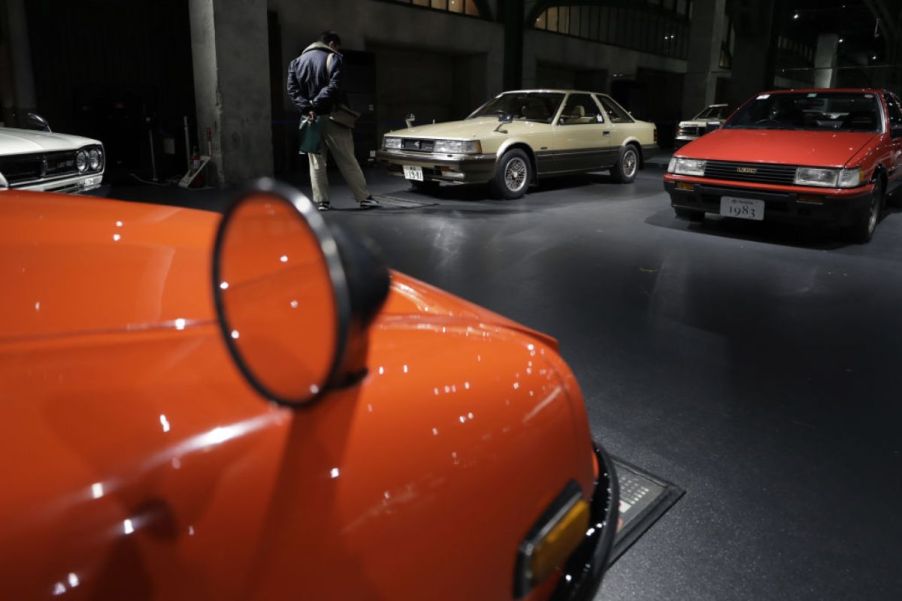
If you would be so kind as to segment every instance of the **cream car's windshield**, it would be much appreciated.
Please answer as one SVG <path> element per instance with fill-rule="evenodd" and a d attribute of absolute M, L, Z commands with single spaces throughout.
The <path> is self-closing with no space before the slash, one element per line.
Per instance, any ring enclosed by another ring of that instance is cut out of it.
<path fill-rule="evenodd" d="M 516 120 L 522 120 L 546 123 L 551 123 L 559 108 L 564 98 L 565 93 L 545 92 L 517 92 L 503 94 L 489 102 L 472 114 L 470 118 L 493 116 L 510 115 Z"/>

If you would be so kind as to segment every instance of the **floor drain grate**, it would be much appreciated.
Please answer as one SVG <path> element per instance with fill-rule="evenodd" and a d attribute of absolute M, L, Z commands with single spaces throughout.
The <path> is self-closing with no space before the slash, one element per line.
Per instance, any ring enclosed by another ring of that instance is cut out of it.
<path fill-rule="evenodd" d="M 615 458 L 614 463 L 620 486 L 620 520 L 609 565 L 613 564 L 625 552 L 661 517 L 675 504 L 684 493 L 682 489 L 621 460 Z"/>
<path fill-rule="evenodd" d="M 424 202 L 410 199 L 399 196 L 386 194 L 374 195 L 374 198 L 381 203 L 383 208 L 388 209 L 414 209 L 438 205 L 438 202 Z"/>

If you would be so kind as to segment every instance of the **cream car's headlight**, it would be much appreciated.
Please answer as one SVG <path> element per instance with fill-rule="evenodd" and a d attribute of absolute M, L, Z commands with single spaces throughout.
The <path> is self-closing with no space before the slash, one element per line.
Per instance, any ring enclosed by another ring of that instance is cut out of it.
<path fill-rule="evenodd" d="M 402 142 L 401 138 L 393 137 L 384 137 L 384 149 L 389 150 L 398 150 L 402 148 Z"/>
<path fill-rule="evenodd" d="M 704 176 L 706 164 L 706 161 L 686 158 L 672 158 L 668 167 L 668 172 L 680 175 L 700 176 Z"/>
<path fill-rule="evenodd" d="M 464 154 L 476 154 L 481 153 L 481 145 L 479 141 L 438 140 L 434 142 L 434 153 Z"/>

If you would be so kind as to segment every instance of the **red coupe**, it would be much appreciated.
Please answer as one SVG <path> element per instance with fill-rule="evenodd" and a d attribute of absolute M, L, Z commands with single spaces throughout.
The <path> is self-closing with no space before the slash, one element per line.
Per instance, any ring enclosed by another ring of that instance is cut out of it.
<path fill-rule="evenodd" d="M 812 89 L 767 92 L 749 100 L 724 124 L 723 128 L 684 146 L 671 159 L 664 182 L 677 216 L 701 221 L 707 212 L 740 219 L 802 221 L 834 224 L 846 229 L 856 242 L 869 241 L 882 214 L 887 197 L 902 183 L 902 112 L 899 98 L 889 91 L 873 89 Z"/>

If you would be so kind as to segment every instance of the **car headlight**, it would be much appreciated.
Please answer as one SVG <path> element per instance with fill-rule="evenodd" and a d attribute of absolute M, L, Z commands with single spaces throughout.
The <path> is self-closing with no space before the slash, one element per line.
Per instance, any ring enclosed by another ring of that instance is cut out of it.
<path fill-rule="evenodd" d="M 384 149 L 389 150 L 398 150 L 402 148 L 402 142 L 401 138 L 393 137 L 384 137 Z"/>
<path fill-rule="evenodd" d="M 479 141 L 438 140 L 436 140 L 434 146 L 434 152 L 438 153 L 461 154 L 476 154 L 481 152 L 481 146 Z"/>
<path fill-rule="evenodd" d="M 838 185 L 841 188 L 853 188 L 861 185 L 861 168 L 855 168 L 853 169 L 844 169 L 839 172 Z"/>
<path fill-rule="evenodd" d="M 102 152 L 99 148 L 93 148 L 88 151 L 88 165 L 91 171 L 100 171 L 103 165 Z"/>
<path fill-rule="evenodd" d="M 812 168 L 801 167 L 796 170 L 794 181 L 795 185 L 827 187 L 836 187 L 838 182 L 839 170 L 834 169 Z"/>
<path fill-rule="evenodd" d="M 88 153 L 83 150 L 79 150 L 76 154 L 76 165 L 78 172 L 82 173 L 86 171 L 88 167 Z"/>
<path fill-rule="evenodd" d="M 672 158 L 668 167 L 668 172 L 680 175 L 700 176 L 704 176 L 706 164 L 706 161 L 686 158 Z"/>

